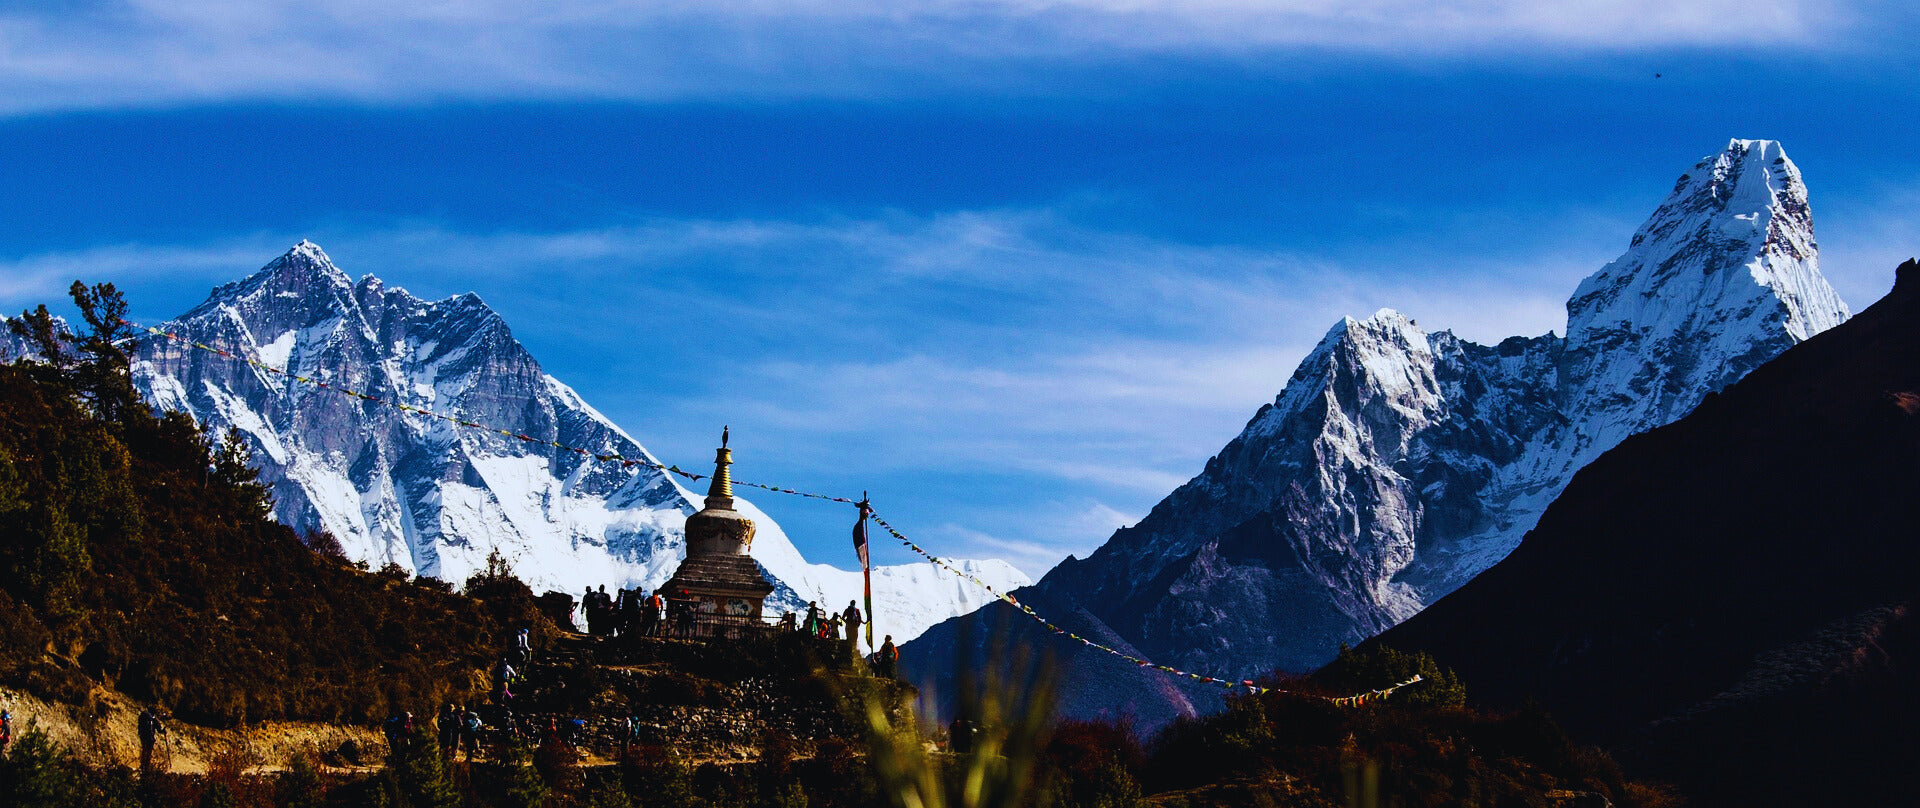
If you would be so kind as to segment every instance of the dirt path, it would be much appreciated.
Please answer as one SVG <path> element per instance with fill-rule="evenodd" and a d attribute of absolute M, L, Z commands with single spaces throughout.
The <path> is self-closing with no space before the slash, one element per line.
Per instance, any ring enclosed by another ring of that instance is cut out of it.
<path fill-rule="evenodd" d="M 367 751 L 369 762 L 377 759 L 386 747 L 379 733 L 372 728 L 309 722 L 269 722 L 228 730 L 207 729 L 178 722 L 168 722 L 169 735 L 157 757 L 167 761 L 169 770 L 178 773 L 204 773 L 212 762 L 222 759 L 248 771 L 278 771 L 296 756 L 334 750 L 350 739 Z M 9 688 L 0 688 L 0 705 L 12 713 L 16 737 L 34 727 L 91 765 L 138 767 L 140 749 L 135 723 L 142 705 L 117 692 L 100 688 L 91 693 L 89 705 L 70 705 L 45 701 Z"/>

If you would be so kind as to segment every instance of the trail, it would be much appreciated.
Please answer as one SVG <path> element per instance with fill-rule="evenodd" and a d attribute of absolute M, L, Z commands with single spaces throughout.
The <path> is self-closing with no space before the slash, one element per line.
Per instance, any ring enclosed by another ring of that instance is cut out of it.
<path fill-rule="evenodd" d="M 205 773 L 214 761 L 226 759 L 248 772 L 280 771 L 298 755 L 332 752 L 351 739 L 366 751 L 362 763 L 377 764 L 385 749 L 384 740 L 373 727 L 313 722 L 271 721 L 224 730 L 196 726 L 177 721 L 167 721 L 168 735 L 155 757 L 166 760 L 169 772 L 192 774 Z M 142 705 L 121 693 L 98 686 L 88 696 L 86 704 L 64 704 L 31 696 L 12 688 L 0 688 L 0 704 L 12 713 L 16 740 L 30 728 L 37 729 L 93 767 L 138 767 L 140 747 L 135 724 Z M 378 766 L 338 764 L 325 767 L 334 771 L 369 770 Z"/>

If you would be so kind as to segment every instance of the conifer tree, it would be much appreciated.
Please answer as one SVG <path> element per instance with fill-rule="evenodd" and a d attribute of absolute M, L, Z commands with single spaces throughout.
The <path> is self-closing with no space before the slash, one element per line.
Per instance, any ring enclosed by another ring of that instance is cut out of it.
<path fill-rule="evenodd" d="M 548 792 L 546 785 L 533 765 L 531 752 L 523 743 L 514 743 L 509 747 L 507 755 L 502 762 L 502 787 L 498 805 L 502 808 L 540 808 L 545 804 Z"/>
<path fill-rule="evenodd" d="M 121 346 L 129 341 L 133 333 L 125 320 L 127 305 L 121 293 L 110 283 L 95 284 L 91 288 L 76 279 L 68 291 L 89 327 L 89 332 L 77 340 L 80 351 L 86 358 L 76 369 L 76 385 L 104 420 L 115 424 L 131 411 L 145 409 L 132 385 L 127 352 Z"/>
<path fill-rule="evenodd" d="M 402 804 L 410 808 L 455 808 L 460 802 L 458 791 L 455 787 L 433 732 L 424 726 L 414 728 L 405 745 L 393 754 L 391 765 L 400 794 Z"/>
<path fill-rule="evenodd" d="M 66 346 L 71 337 L 57 320 L 42 303 L 33 310 L 23 311 L 21 315 L 8 321 L 8 329 L 17 336 L 28 341 L 43 362 L 57 369 L 69 368 L 76 360 Z"/>
<path fill-rule="evenodd" d="M 326 804 L 325 786 L 318 769 L 311 757 L 307 755 L 295 755 L 286 772 L 280 776 L 276 784 L 278 805 L 288 808 L 320 808 Z"/>

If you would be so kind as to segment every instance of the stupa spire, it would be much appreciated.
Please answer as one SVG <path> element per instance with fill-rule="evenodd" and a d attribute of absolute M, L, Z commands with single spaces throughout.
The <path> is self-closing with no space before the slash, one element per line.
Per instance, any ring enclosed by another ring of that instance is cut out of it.
<path fill-rule="evenodd" d="M 722 444 L 717 450 L 716 467 L 704 504 L 707 509 L 716 510 L 734 510 L 734 503 L 730 475 L 731 453 L 728 447 L 729 429 L 723 425 Z"/>

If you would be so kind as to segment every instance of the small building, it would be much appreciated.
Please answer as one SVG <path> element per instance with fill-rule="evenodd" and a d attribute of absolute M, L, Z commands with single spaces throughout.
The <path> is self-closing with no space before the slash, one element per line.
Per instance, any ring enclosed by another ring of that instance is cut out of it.
<path fill-rule="evenodd" d="M 762 615 L 764 599 L 775 589 L 749 554 L 755 530 L 754 522 L 735 510 L 730 477 L 731 456 L 727 431 L 723 429 L 722 446 L 717 450 L 716 467 L 702 510 L 688 517 L 685 524 L 686 558 L 658 591 L 678 609 L 692 609 L 694 637 L 737 636 L 743 631 L 764 626 Z"/>

